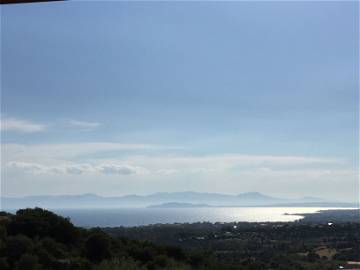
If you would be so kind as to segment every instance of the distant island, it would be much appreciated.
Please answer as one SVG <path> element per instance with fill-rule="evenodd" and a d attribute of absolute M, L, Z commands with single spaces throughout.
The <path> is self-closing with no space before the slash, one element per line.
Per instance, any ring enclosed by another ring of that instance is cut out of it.
<path fill-rule="evenodd" d="M 151 205 L 146 208 L 192 208 L 213 207 L 215 207 L 207 204 L 198 204 L 186 203 L 172 202 L 168 202 L 170 203 L 166 203 L 155 205 Z"/>
<path fill-rule="evenodd" d="M 113 197 L 105 197 L 93 194 L 71 195 L 53 195 L 31 196 L 13 198 L 5 197 L 1 197 L 2 209 L 17 209 L 31 207 L 40 207 L 50 209 L 66 209 L 75 208 L 79 209 L 90 208 L 131 208 L 136 207 L 145 208 L 150 206 L 163 207 L 219 207 L 358 207 L 358 203 L 345 203 L 334 200 L 327 200 L 320 198 L 313 197 L 291 198 L 280 198 L 267 195 L 257 192 L 249 192 L 237 194 L 207 193 L 189 191 L 185 192 L 162 192 L 145 195 L 128 195 Z"/>
<path fill-rule="evenodd" d="M 335 203 L 327 202 L 314 202 L 310 203 L 291 203 L 273 204 L 256 205 L 256 207 L 342 207 L 347 208 L 358 207 L 357 205 L 352 203 L 348 203 L 334 202 Z M 168 202 L 170 203 L 166 203 L 151 205 L 150 205 L 145 208 L 212 208 L 217 207 L 215 208 L 228 207 L 253 207 L 250 205 L 251 206 L 245 205 L 220 205 L 198 204 L 191 203 L 175 202 Z"/>
<path fill-rule="evenodd" d="M 360 223 L 360 209 L 347 209 L 345 210 L 337 209 L 335 210 L 321 210 L 315 213 L 301 213 L 291 214 L 294 215 L 300 215 L 304 217 L 297 222 L 304 223 L 338 223 Z"/>

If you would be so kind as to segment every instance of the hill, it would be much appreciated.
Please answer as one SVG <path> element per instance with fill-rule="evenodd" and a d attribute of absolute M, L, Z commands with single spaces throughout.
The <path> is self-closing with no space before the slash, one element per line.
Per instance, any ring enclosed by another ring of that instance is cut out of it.
<path fill-rule="evenodd" d="M 128 238 L 115 238 L 96 228 L 89 230 L 76 227 L 67 219 L 56 215 L 49 211 L 38 208 L 20 210 L 14 215 L 3 212 L 0 213 L 0 270 L 131 270 L 140 269 L 144 270 L 167 269 L 222 269 L 221 265 L 214 262 L 204 253 L 185 251 L 179 247 L 169 246 L 162 246 L 138 240 L 132 240 Z"/>
<path fill-rule="evenodd" d="M 146 208 L 196 208 L 209 207 L 213 207 L 213 206 L 206 204 L 197 204 L 187 203 L 169 202 L 171 203 L 167 203 L 155 205 L 151 205 Z"/>

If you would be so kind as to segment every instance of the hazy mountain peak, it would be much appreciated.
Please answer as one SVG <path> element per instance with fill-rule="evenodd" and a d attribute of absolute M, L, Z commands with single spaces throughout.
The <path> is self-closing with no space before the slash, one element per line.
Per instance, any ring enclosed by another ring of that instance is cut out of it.
<path fill-rule="evenodd" d="M 259 192 L 243 192 L 245 193 L 240 193 L 237 195 L 242 196 L 267 196 Z"/>
<path fill-rule="evenodd" d="M 257 192 L 246 192 L 235 195 L 216 193 L 205 193 L 190 191 L 183 191 L 181 192 L 160 192 L 142 196 L 134 194 L 121 196 L 105 197 L 90 193 L 79 195 L 34 196 L 19 198 L 2 198 L 2 205 L 4 209 L 14 209 L 28 207 L 33 207 L 37 206 L 47 208 L 88 208 L 97 207 L 107 208 L 146 207 L 150 205 L 158 205 L 170 203 L 185 204 L 182 206 L 197 205 L 230 206 L 257 206 L 292 205 L 298 205 L 304 204 L 308 205 L 312 203 L 331 203 L 322 199 L 309 196 L 295 199 L 289 199 L 273 197 Z M 333 201 L 332 203 L 340 203 Z"/>
<path fill-rule="evenodd" d="M 95 198 L 96 197 L 97 198 L 102 197 L 96 194 L 90 193 L 86 193 L 81 195 L 83 197 L 91 198 Z"/>
<path fill-rule="evenodd" d="M 237 195 L 237 196 L 241 198 L 254 199 L 278 199 L 261 193 L 259 192 L 244 192 L 246 193 L 241 193 Z"/>

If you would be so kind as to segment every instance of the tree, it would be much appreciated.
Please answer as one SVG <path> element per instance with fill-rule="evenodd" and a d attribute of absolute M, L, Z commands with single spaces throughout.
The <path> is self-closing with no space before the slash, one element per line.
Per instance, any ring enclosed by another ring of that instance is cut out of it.
<path fill-rule="evenodd" d="M 90 261 L 87 259 L 83 257 L 74 257 L 76 258 L 72 258 L 70 265 L 70 269 L 73 270 L 85 270 L 92 269 L 92 265 Z"/>
<path fill-rule="evenodd" d="M 307 260 L 310 262 L 314 262 L 319 259 L 320 259 L 319 255 L 317 254 L 313 251 L 313 250 L 309 252 L 307 256 Z"/>
<path fill-rule="evenodd" d="M 174 258 L 176 260 L 184 260 L 186 259 L 186 255 L 184 251 L 184 250 L 179 247 L 171 246 L 169 246 L 165 248 L 165 250 L 168 256 Z"/>
<path fill-rule="evenodd" d="M 58 241 L 65 243 L 74 243 L 78 238 L 79 232 L 73 224 L 67 219 L 59 216 L 49 211 L 39 208 L 33 209 L 26 209 L 18 210 L 15 216 L 13 216 L 8 226 L 8 232 L 10 235 L 23 234 L 27 236 L 32 238 L 37 237 L 51 237 Z"/>
<path fill-rule="evenodd" d="M 6 258 L 2 257 L 1 259 L 0 257 L 0 269 L 2 270 L 6 270 L 10 269 L 10 267 L 8 263 Z"/>
<path fill-rule="evenodd" d="M 6 242 L 5 253 L 9 260 L 9 262 L 13 262 L 18 261 L 21 256 L 31 250 L 33 246 L 31 239 L 26 236 L 22 235 L 17 235 L 15 236 L 11 236 L 7 238 Z"/>
<path fill-rule="evenodd" d="M 111 260 L 105 260 L 102 262 L 100 264 L 95 270 L 145 270 L 145 268 L 141 267 L 138 266 L 133 260 L 129 259 L 124 259 L 120 260 L 118 259 L 115 259 Z"/>
<path fill-rule="evenodd" d="M 15 266 L 15 270 L 39 270 L 41 269 L 41 265 L 38 262 L 38 257 L 30 254 L 24 254 L 24 256 L 23 254 L 18 262 L 17 262 Z"/>
<path fill-rule="evenodd" d="M 109 258 L 111 255 L 110 242 L 109 237 L 102 232 L 100 231 L 94 231 L 88 238 L 85 244 L 85 250 L 86 256 L 90 261 L 95 262 L 100 262 L 105 259 Z"/>

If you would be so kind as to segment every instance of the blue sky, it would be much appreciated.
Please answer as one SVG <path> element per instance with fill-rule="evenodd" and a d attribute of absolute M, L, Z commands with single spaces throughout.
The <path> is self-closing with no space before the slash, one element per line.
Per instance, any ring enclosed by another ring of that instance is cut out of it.
<path fill-rule="evenodd" d="M 324 197 L 355 200 L 358 196 L 358 111 L 359 107 L 358 78 L 358 2 L 71 2 L 2 6 L 1 30 L 2 98 L 2 194 L 14 196 L 37 194 L 83 193 L 91 192 L 106 195 L 187 190 L 234 193 L 254 190 L 280 196 L 314 195 Z"/>

